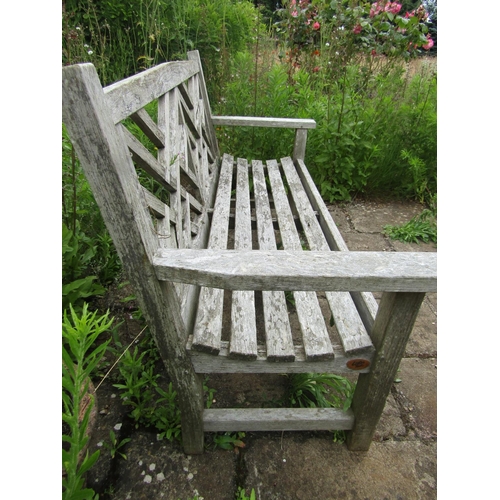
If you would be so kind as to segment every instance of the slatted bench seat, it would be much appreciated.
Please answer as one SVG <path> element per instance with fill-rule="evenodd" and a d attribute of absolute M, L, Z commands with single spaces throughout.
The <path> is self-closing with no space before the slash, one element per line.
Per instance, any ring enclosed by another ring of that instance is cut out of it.
<path fill-rule="evenodd" d="M 431 253 L 349 252 L 304 163 L 307 131 L 315 127 L 314 120 L 252 117 L 212 117 L 198 52 L 193 50 L 186 61 L 168 62 L 103 89 L 92 64 L 63 67 L 63 119 L 167 370 L 178 392 L 182 418 L 183 447 L 186 453 L 202 453 L 205 431 L 348 429 L 348 447 L 353 450 L 368 449 L 425 292 L 436 291 L 436 255 Z M 201 373 L 359 373 L 352 409 L 345 411 L 334 409 L 204 409 Z M 296 131 L 291 157 L 261 161 L 220 154 L 214 126 L 240 126 L 293 127 Z M 383 291 L 379 306 L 371 293 Z"/>

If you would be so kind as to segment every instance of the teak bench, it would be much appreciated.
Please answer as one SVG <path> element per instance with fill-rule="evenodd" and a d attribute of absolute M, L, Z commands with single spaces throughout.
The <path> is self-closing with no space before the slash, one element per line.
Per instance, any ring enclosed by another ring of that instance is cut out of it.
<path fill-rule="evenodd" d="M 298 119 L 212 116 L 199 55 L 193 50 L 186 61 L 166 62 L 103 89 L 93 64 L 63 67 L 63 119 L 110 233 L 180 400 L 184 452 L 191 454 L 203 452 L 204 431 L 348 430 L 348 447 L 352 450 L 368 450 L 425 293 L 437 290 L 436 253 L 349 252 L 304 163 L 307 130 L 316 127 L 313 120 Z M 359 373 L 351 409 L 204 409 L 201 374 L 212 373 Z M 292 157 L 251 162 L 219 152 L 214 127 L 235 125 L 292 128 L 296 130 Z M 122 121 L 132 120 L 144 134 L 132 134 Z M 157 101 L 157 118 L 143 109 L 152 101 Z M 286 293 L 293 294 L 294 308 L 288 308 Z M 379 306 L 371 293 L 383 291 Z M 139 138 L 150 140 L 149 149 Z"/>

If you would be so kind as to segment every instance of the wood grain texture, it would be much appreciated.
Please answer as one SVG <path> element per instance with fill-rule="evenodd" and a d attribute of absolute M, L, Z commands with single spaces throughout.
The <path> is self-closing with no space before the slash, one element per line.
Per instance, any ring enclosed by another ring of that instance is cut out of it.
<path fill-rule="evenodd" d="M 220 154 L 215 132 L 215 127 L 212 118 L 210 103 L 207 92 L 203 69 L 199 53 L 197 50 L 187 52 L 187 56 L 188 60 L 196 65 L 197 69 L 197 73 L 199 80 L 199 89 L 200 97 L 204 110 L 204 116 L 203 135 L 205 133 L 211 154 L 214 160 L 219 158 Z"/>
<path fill-rule="evenodd" d="M 348 291 L 342 292 L 327 292 L 326 295 L 335 324 L 346 353 L 350 353 L 373 350 L 373 345 L 351 297 Z M 311 251 L 330 251 L 330 247 L 318 221 L 307 194 L 297 173 L 291 158 L 282 158 L 282 164 L 285 175 L 306 236 Z"/>
<path fill-rule="evenodd" d="M 293 150 L 293 157 L 294 161 L 301 159 L 302 161 L 305 157 L 306 146 L 307 140 L 307 129 L 297 129 L 295 135 L 294 145 Z"/>
<path fill-rule="evenodd" d="M 222 327 L 222 314 L 224 291 L 218 288 L 203 286 L 200 291 L 198 310 L 193 333 L 194 338 L 193 349 L 214 354 L 219 353 Z M 208 245 L 209 249 L 218 251 L 227 247 L 231 190 L 233 170 L 233 157 L 224 154 L 221 169 L 218 190 L 214 210 Z"/>
<path fill-rule="evenodd" d="M 198 72 L 198 67 L 196 63 L 192 61 L 175 61 L 161 64 L 130 77 L 108 86 L 104 88 L 107 103 L 112 115 L 115 124 L 136 112 L 150 102 L 165 94 Z"/>
<path fill-rule="evenodd" d="M 293 294 L 307 358 L 310 360 L 315 359 L 327 359 L 332 358 L 334 354 L 318 300 L 314 292 L 306 291 L 299 283 L 298 286 L 281 288 L 278 290 L 296 290 Z M 302 246 L 300 239 L 286 195 L 283 183 L 277 162 L 273 160 L 267 162 L 268 173 L 282 240 L 285 251 L 292 250 L 294 255 L 301 255 Z M 274 253 L 278 258 L 274 263 L 276 267 L 282 269 L 287 268 L 287 263 L 279 258 L 283 253 L 278 251 Z M 284 283 L 280 280 L 276 282 L 281 286 Z M 264 290 L 274 290 L 266 286 Z M 264 261 L 267 266 L 270 262 Z"/>
<path fill-rule="evenodd" d="M 257 337 L 255 311 L 255 297 L 254 291 L 234 291 L 232 294 L 230 356 L 245 359 L 255 359 L 257 355 Z M 235 240 L 234 247 L 236 251 L 252 249 L 251 216 L 248 171 L 248 164 L 246 160 L 238 159 L 237 164 L 235 222 Z"/>
<path fill-rule="evenodd" d="M 316 127 L 316 122 L 311 119 L 279 118 L 263 117 L 231 116 L 212 116 L 212 120 L 215 126 L 247 126 L 258 127 L 281 128 L 308 129 L 312 129 Z"/>
<path fill-rule="evenodd" d="M 346 356 L 341 345 L 332 345 L 335 357 L 324 360 L 313 359 L 307 361 L 304 346 L 300 344 L 294 345 L 294 362 L 283 362 L 274 358 L 269 358 L 266 345 L 262 344 L 257 344 L 257 356 L 255 360 L 234 359 L 229 357 L 229 342 L 221 340 L 219 355 L 215 356 L 202 352 L 192 350 L 192 337 L 189 337 L 186 345 L 190 353 L 192 362 L 197 373 L 327 373 L 352 374 L 353 370 L 348 367 L 348 362 L 360 358 Z M 373 358 L 373 352 L 361 358 L 368 362 L 366 367 L 355 371 L 355 373 L 370 373 L 370 364 Z"/>
<path fill-rule="evenodd" d="M 299 159 L 296 163 L 297 171 L 310 200 L 313 209 L 317 212 L 320 224 L 331 250 L 349 251 L 347 246 L 340 232 L 334 222 L 306 166 L 303 161 Z M 374 320 L 377 313 L 378 307 L 377 303 L 371 292 L 351 292 L 351 295 L 367 331 L 370 334 L 372 330 Z"/>
<path fill-rule="evenodd" d="M 240 431 L 269 431 L 330 430 L 349 430 L 353 427 L 354 416 L 350 410 L 344 411 L 340 409 L 331 408 L 252 408 L 250 409 L 213 409 L 205 410 L 203 414 L 204 429 L 208 432 L 214 432 L 225 431 L 229 432 Z"/>
<path fill-rule="evenodd" d="M 131 114 L 131 119 L 137 124 L 142 131 L 154 145 L 158 148 L 163 148 L 165 144 L 165 136 L 164 134 L 143 107 L 135 113 Z"/>
<path fill-rule="evenodd" d="M 437 257 L 435 252 L 332 252 L 278 250 L 274 251 L 260 250 L 235 251 L 231 250 L 187 250 L 183 252 L 163 249 L 156 254 L 153 261 L 158 279 L 192 283 L 234 290 L 282 290 L 363 291 L 367 290 L 405 292 L 412 291 L 435 292 L 437 287 Z"/>
<path fill-rule="evenodd" d="M 278 291 L 264 291 L 262 294 L 266 340 L 267 356 L 269 360 L 286 362 L 295 360 L 295 355 L 292 335 L 284 292 Z M 253 161 L 252 166 L 256 217 L 259 248 L 263 250 L 276 250 L 276 242 L 263 165 L 261 161 Z"/>
<path fill-rule="evenodd" d="M 348 436 L 347 445 L 351 451 L 364 451 L 368 450 L 389 394 L 421 304 L 424 298 L 425 293 L 383 293 L 373 328 L 372 337 L 376 351 L 370 373 L 359 376 L 352 402 L 352 407 L 355 417 L 355 424 Z"/>

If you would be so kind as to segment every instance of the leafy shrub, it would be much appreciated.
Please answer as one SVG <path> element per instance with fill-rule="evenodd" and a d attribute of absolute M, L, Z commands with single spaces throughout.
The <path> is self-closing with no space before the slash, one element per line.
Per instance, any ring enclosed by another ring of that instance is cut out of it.
<path fill-rule="evenodd" d="M 64 126 L 62 132 L 62 255 L 63 310 L 71 304 L 79 310 L 83 300 L 98 295 L 102 295 L 106 290 L 102 287 L 109 285 L 119 274 L 121 270 L 121 264 L 92 193 L 75 153 Z"/>
<path fill-rule="evenodd" d="M 91 261 L 95 257 L 96 250 L 91 239 L 87 237 L 81 230 L 78 223 L 74 232 L 68 229 L 63 222 L 62 241 L 63 273 L 62 274 L 63 283 L 62 288 L 62 299 L 63 311 L 72 304 L 77 309 L 82 305 L 82 301 L 90 297 L 103 294 L 105 290 L 102 286 L 95 282 L 97 277 L 86 274 Z"/>

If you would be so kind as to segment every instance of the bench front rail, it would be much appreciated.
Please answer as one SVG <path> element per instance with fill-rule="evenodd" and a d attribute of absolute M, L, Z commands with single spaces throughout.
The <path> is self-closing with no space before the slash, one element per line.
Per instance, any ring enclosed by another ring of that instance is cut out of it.
<path fill-rule="evenodd" d="M 425 293 L 436 290 L 436 254 L 416 253 L 349 252 L 304 163 L 307 131 L 315 127 L 314 120 L 280 118 L 212 116 L 198 52 L 193 50 L 186 61 L 169 62 L 103 88 L 92 64 L 63 67 L 63 119 L 111 236 L 169 374 L 179 395 L 185 453 L 202 453 L 204 431 L 349 429 L 349 448 L 367 451 Z M 204 409 L 201 374 L 211 372 L 234 373 L 292 373 L 327 372 L 359 374 L 352 408 L 346 412 L 336 409 Z M 296 131 L 291 157 L 261 161 L 220 155 L 214 126 L 293 127 Z M 383 293 L 379 305 L 372 295 L 374 291 Z"/>

